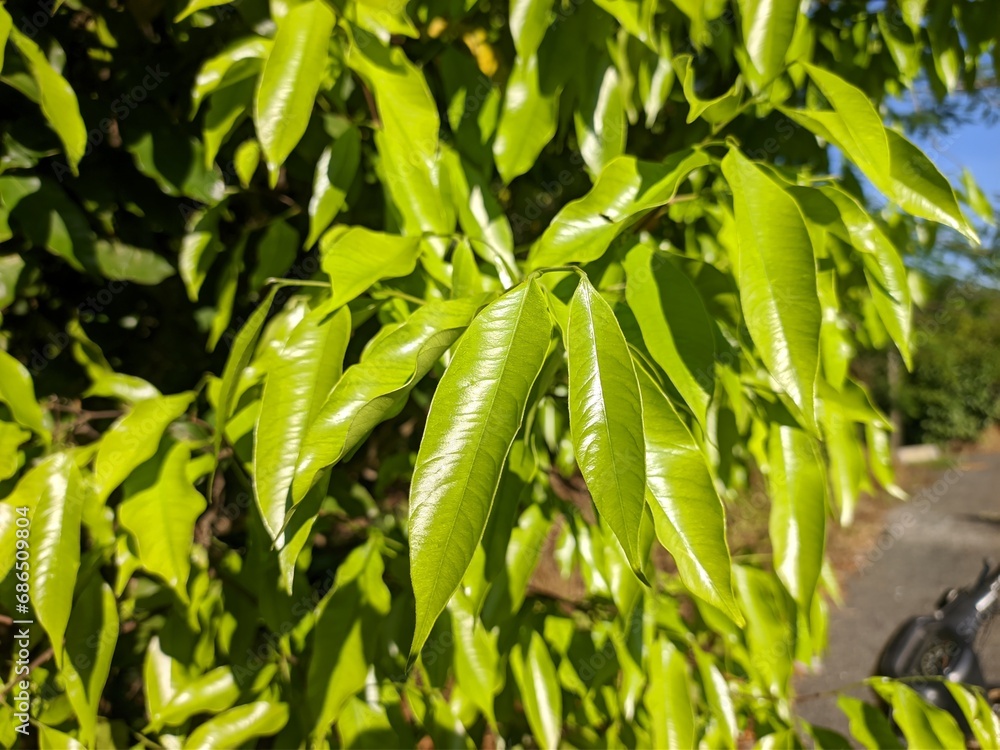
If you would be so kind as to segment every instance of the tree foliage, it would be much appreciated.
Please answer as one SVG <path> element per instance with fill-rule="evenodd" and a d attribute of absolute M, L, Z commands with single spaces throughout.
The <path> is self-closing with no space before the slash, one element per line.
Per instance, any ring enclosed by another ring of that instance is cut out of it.
<path fill-rule="evenodd" d="M 910 362 L 913 306 L 903 256 L 916 232 L 939 223 L 974 241 L 977 233 L 960 204 L 983 208 L 976 191 L 956 191 L 917 146 L 883 120 L 886 100 L 921 82 L 941 96 L 975 84 L 1000 32 L 988 1 L 857 3 L 656 0 L 410 0 L 112 2 L 1 5 L 0 290 L 5 351 L 0 351 L 0 606 L 12 617 L 30 600 L 35 661 L 28 680 L 32 726 L 41 747 L 158 745 L 164 747 L 309 746 L 480 746 L 724 746 L 844 741 L 795 718 L 792 673 L 822 654 L 834 577 L 823 556 L 826 526 L 849 521 L 861 492 L 892 483 L 886 421 L 849 369 L 855 353 L 894 347 Z M 759 471 L 769 484 L 773 561 L 760 566 L 730 559 L 724 515 Z M 877 685 L 911 743 L 953 745 L 958 725 L 919 703 L 908 687 Z M 890 730 L 877 712 L 843 698 L 856 738 L 877 746 Z M 984 742 L 995 740 L 998 724 L 983 700 L 970 694 L 961 702 Z M 2 739 L 13 743 L 14 703 L 6 703 Z"/>

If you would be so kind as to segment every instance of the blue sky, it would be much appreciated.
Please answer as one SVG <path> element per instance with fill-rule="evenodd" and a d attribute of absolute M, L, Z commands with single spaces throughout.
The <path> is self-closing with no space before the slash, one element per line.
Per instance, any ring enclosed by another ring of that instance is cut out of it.
<path fill-rule="evenodd" d="M 960 179 L 963 167 L 968 167 L 981 188 L 996 206 L 1000 197 L 1000 126 L 974 123 L 959 127 L 947 134 L 924 139 L 916 139 L 919 145 L 937 166 L 957 185 Z"/>

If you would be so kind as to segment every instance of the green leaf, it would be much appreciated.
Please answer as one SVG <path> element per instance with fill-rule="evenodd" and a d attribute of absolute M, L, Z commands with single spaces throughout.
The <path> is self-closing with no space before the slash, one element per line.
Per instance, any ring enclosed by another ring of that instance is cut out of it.
<path fill-rule="evenodd" d="M 402 404 L 411 389 L 463 332 L 481 305 L 482 299 L 464 298 L 427 304 L 416 311 L 401 325 L 377 340 L 358 364 L 347 369 L 307 432 L 293 482 L 293 501 L 300 502 L 321 470 L 337 462 L 352 449 L 378 424 Z"/>
<path fill-rule="evenodd" d="M 99 347 L 88 337 L 77 319 L 71 319 L 66 326 L 66 330 L 73 339 L 72 349 L 73 357 L 84 369 L 92 382 L 85 395 L 112 397 L 127 402 L 136 402 L 161 396 L 159 391 L 148 382 L 138 377 L 115 372 Z"/>
<path fill-rule="evenodd" d="M 405 276 L 413 272 L 420 252 L 420 237 L 405 237 L 373 231 L 362 227 L 351 227 L 337 226 L 325 235 L 320 243 L 322 269 L 330 276 L 333 287 L 332 303 L 335 308 L 344 305 L 355 298 L 381 279 Z"/>
<path fill-rule="evenodd" d="M 715 390 L 715 363 L 714 326 L 698 290 L 690 279 L 668 255 L 654 252 L 648 245 L 638 244 L 628 252 L 624 264 L 627 276 L 626 299 L 639 324 L 648 351 L 668 376 L 702 425 L 706 424 L 708 407 Z"/>
<path fill-rule="evenodd" d="M 965 746 L 965 738 L 955 719 L 946 711 L 923 700 L 919 693 L 905 684 L 883 678 L 874 678 L 868 682 L 877 694 L 892 707 L 894 722 L 902 732 L 908 747 L 930 749 L 959 748 Z"/>
<path fill-rule="evenodd" d="M 10 29 L 10 38 L 23 57 L 37 85 L 40 105 L 43 113 L 63 144 L 70 169 L 75 176 L 77 172 L 77 166 L 84 154 L 87 143 L 87 134 L 85 125 L 81 116 L 76 95 L 71 86 L 55 69 L 37 44 L 18 30 Z"/>
<path fill-rule="evenodd" d="M 289 717 L 289 708 L 288 704 L 263 701 L 238 706 L 215 716 L 203 723 L 189 735 L 183 746 L 184 750 L 211 750 L 224 747 L 238 747 L 256 737 L 274 736 L 285 726 Z"/>
<path fill-rule="evenodd" d="M 177 594 L 182 601 L 188 602 L 187 583 L 191 566 L 190 554 L 193 542 L 195 523 L 207 506 L 205 498 L 195 490 L 186 473 L 191 451 L 185 443 L 178 443 L 170 448 L 159 469 L 158 475 L 151 485 L 129 496 L 119 507 L 119 522 L 135 538 L 142 567 L 149 572 L 162 578 Z"/>
<path fill-rule="evenodd" d="M 361 143 L 360 131 L 356 127 L 350 126 L 329 146 L 322 153 L 317 161 L 312 196 L 309 203 L 309 232 L 306 242 L 306 248 L 312 247 L 329 226 L 345 204 L 348 190 L 355 177 L 360 163 Z"/>
<path fill-rule="evenodd" d="M 289 222 L 281 220 L 269 223 L 256 245 L 257 261 L 249 281 L 250 287 L 255 290 L 263 287 L 270 278 L 283 276 L 293 264 L 297 256 L 299 247 L 299 233 Z"/>
<path fill-rule="evenodd" d="M 157 731 L 163 726 L 180 726 L 193 716 L 205 713 L 215 714 L 228 709 L 239 699 L 240 687 L 237 683 L 232 669 L 227 666 L 220 666 L 204 674 L 177 690 L 161 709 L 151 714 L 151 727 Z"/>
<path fill-rule="evenodd" d="M 31 520 L 29 542 L 33 565 L 29 586 L 32 607 L 38 620 L 48 635 L 54 651 L 63 652 L 63 638 L 69 621 L 74 588 L 80 564 L 80 526 L 84 502 L 84 486 L 71 452 L 61 452 L 48 457 L 38 468 L 38 476 L 43 482 Z M 33 485 L 21 482 L 26 488 Z"/>
<path fill-rule="evenodd" d="M 682 748 L 695 747 L 695 718 L 690 696 L 690 678 L 684 657 L 671 641 L 661 636 L 648 654 L 649 662 L 648 666 L 649 684 L 644 699 L 651 726 L 653 746 L 660 748 Z"/>
<path fill-rule="evenodd" d="M 502 108 L 493 145 L 493 152 L 498 171 L 505 184 L 529 170 L 534 164 L 545 145 L 555 136 L 558 124 L 559 102 L 559 91 L 543 89 L 537 53 L 526 57 L 519 55 L 508 79 Z"/>
<path fill-rule="evenodd" d="M 383 581 L 384 565 L 377 546 L 370 542 L 351 553 L 338 569 L 333 591 L 320 606 L 314 631 L 314 652 L 308 667 L 308 699 L 315 723 L 312 733 L 316 740 L 324 737 L 351 697 L 363 689 L 375 654 L 379 624 L 389 613 L 392 595 Z"/>
<path fill-rule="evenodd" d="M 510 653 L 510 663 L 520 691 L 520 696 L 529 725 L 540 748 L 558 748 L 562 730 L 562 695 L 555 666 L 544 640 L 537 631 L 531 631 L 529 644 L 526 650 L 519 642 Z"/>
<path fill-rule="evenodd" d="M 615 535 L 636 575 L 643 579 L 644 562 L 639 553 L 640 524 L 645 506 L 646 460 L 639 386 L 627 343 L 609 305 L 597 292 L 586 277 L 582 277 L 570 304 L 566 346 L 568 358 L 569 383 L 568 390 L 570 423 L 575 456 L 599 514 Z"/>
<path fill-rule="evenodd" d="M 217 457 L 221 447 L 226 425 L 230 417 L 239 378 L 249 363 L 278 287 L 272 287 L 267 297 L 254 311 L 234 339 L 231 350 L 224 369 L 216 407 L 215 428 L 213 447 L 213 452 Z"/>
<path fill-rule="evenodd" d="M 850 734 L 869 750 L 902 750 L 902 747 L 891 724 L 882 711 L 867 702 L 842 694 L 837 698 L 837 704 L 843 713 L 849 718 Z"/>
<path fill-rule="evenodd" d="M 980 747 L 984 750 L 995 750 L 1000 744 L 1000 720 L 994 712 L 985 698 L 978 689 L 957 684 L 947 681 L 945 685 L 960 708 Z"/>
<path fill-rule="evenodd" d="M 255 99 L 254 118 L 258 137 L 269 168 L 272 187 L 276 184 L 280 167 L 291 153 L 305 132 L 325 72 L 329 46 L 335 23 L 333 11 L 323 0 L 307 0 L 291 7 L 279 26 L 274 43 L 260 77 Z"/>
<path fill-rule="evenodd" d="M 154 456 L 164 433 L 169 425 L 185 413 L 194 396 L 193 392 L 184 392 L 176 395 L 152 398 L 138 402 L 129 412 L 117 420 L 102 437 L 96 455 L 94 471 L 94 486 L 99 502 L 103 503 L 115 488 L 140 465 Z"/>
<path fill-rule="evenodd" d="M 29 371 L 20 362 L 7 352 L 0 350 L 0 401 L 7 405 L 15 421 L 39 435 L 48 443 L 51 436 L 44 423 L 43 413 L 35 396 L 34 387 Z"/>
<path fill-rule="evenodd" d="M 678 75 L 682 77 L 682 89 L 690 108 L 686 120 L 690 124 L 700 117 L 713 126 L 713 130 L 718 130 L 739 114 L 743 93 L 742 79 L 738 79 L 728 91 L 710 100 L 702 99 L 698 93 L 695 79 L 696 74 L 692 55 L 685 54 L 676 56 L 674 63 Z"/>
<path fill-rule="evenodd" d="M 31 437 L 31 433 L 12 423 L 6 422 L 0 422 L 0 481 L 3 481 L 15 475 L 20 467 L 21 459 L 18 447 Z"/>
<path fill-rule="evenodd" d="M 583 81 L 581 99 L 574 115 L 575 127 L 580 150 L 586 164 L 592 173 L 599 174 L 611 160 L 621 155 L 625 150 L 628 123 L 626 117 L 622 84 L 617 69 L 607 54 L 587 63 L 587 74 Z"/>
<path fill-rule="evenodd" d="M 74 601 L 66 636 L 65 651 L 56 650 L 56 661 L 66 685 L 66 692 L 80 725 L 79 736 L 82 742 L 89 746 L 94 746 L 99 706 L 110 670 L 119 632 L 119 619 L 116 600 L 111 588 L 98 575 L 94 575 Z"/>
<path fill-rule="evenodd" d="M 769 530 L 774 556 L 774 569 L 790 593 L 805 611 L 809 610 L 822 565 L 825 544 L 826 482 L 821 461 L 812 438 L 803 430 L 775 423 L 771 425 L 769 449 L 771 509 L 769 523 Z"/>
<path fill-rule="evenodd" d="M 440 121 L 437 106 L 422 72 L 409 61 L 399 46 L 387 47 L 375 37 L 355 28 L 355 43 L 347 56 L 347 64 L 362 76 L 372 89 L 382 126 L 375 138 L 384 171 L 383 184 L 400 216 L 403 233 L 411 236 L 450 234 L 454 228 L 454 215 L 442 197 L 439 140 Z"/>
<path fill-rule="evenodd" d="M 436 390 L 417 457 L 411 485 L 409 530 L 411 573 L 416 604 L 416 623 L 411 655 L 419 652 L 435 621 L 462 580 L 485 529 L 508 452 L 523 419 L 528 397 L 546 356 L 552 327 L 545 294 L 534 280 L 529 280 L 492 303 L 474 319 L 459 343 L 451 363 Z"/>
<path fill-rule="evenodd" d="M 273 46 L 273 40 L 260 36 L 248 36 L 233 42 L 216 55 L 206 60 L 197 74 L 192 92 L 192 116 L 197 111 L 205 97 L 218 89 L 249 78 L 257 78 L 264 61 L 268 56 Z"/>
<path fill-rule="evenodd" d="M 204 167 L 210 170 L 220 149 L 232 132 L 248 115 L 254 92 L 255 82 L 251 79 L 244 79 L 234 84 L 219 89 L 210 96 L 203 123 Z"/>
<path fill-rule="evenodd" d="M 793 36 L 800 3 L 796 0 L 740 0 L 739 6 L 742 19 L 743 40 L 749 57 L 765 83 L 774 80 L 784 68 L 785 57 Z"/>
<path fill-rule="evenodd" d="M 674 558 L 683 582 L 691 592 L 720 609 L 738 623 L 743 622 L 732 591 L 730 555 L 726 538 L 725 514 L 703 453 L 667 398 L 644 369 L 637 365 L 642 404 L 642 414 L 645 437 L 647 487 L 658 538 Z"/>
<path fill-rule="evenodd" d="M 481 710 L 494 730 L 497 726 L 493 699 L 503 686 L 502 674 L 500 668 L 500 657 L 497 646 L 497 634 L 487 630 L 479 620 L 473 607 L 473 603 L 460 588 L 448 604 L 452 622 L 452 629 L 456 642 L 454 653 L 454 672 L 457 685 L 475 706 Z"/>
<path fill-rule="evenodd" d="M 4 53 L 6 44 L 13 26 L 13 22 L 11 17 L 5 6 L 0 6 L 0 71 L 3 67 Z"/>
<path fill-rule="evenodd" d="M 241 144 L 236 150 L 234 156 L 234 168 L 243 188 L 247 189 L 259 165 L 260 155 L 261 151 L 259 142 L 254 139 L 249 139 Z"/>
<path fill-rule="evenodd" d="M 733 148 L 722 162 L 723 172 L 733 191 L 739 248 L 738 279 L 742 308 L 748 330 L 769 372 L 800 409 L 808 426 L 814 426 L 814 403 L 819 357 L 819 342 L 822 314 L 817 292 L 815 263 L 810 237 L 801 213 L 794 200 L 765 172 Z"/>
<path fill-rule="evenodd" d="M 256 499 L 263 523 L 280 550 L 286 540 L 280 534 L 292 505 L 289 494 L 305 432 L 341 375 L 344 356 L 351 333 L 351 315 L 349 309 L 343 308 L 335 312 L 335 305 L 329 300 L 316 306 L 295 326 L 276 360 L 275 366 L 267 373 L 256 427 L 253 451 L 254 485 Z"/>
<path fill-rule="evenodd" d="M 599 175 L 592 189 L 580 199 L 572 201 L 562 208 L 530 251 L 527 265 L 529 270 L 562 265 L 573 262 L 586 263 L 600 258 L 617 236 L 629 226 L 636 215 L 669 203 L 683 182 L 693 170 L 711 163 L 708 155 L 700 151 L 682 151 L 671 155 L 664 163 L 643 162 L 626 156 L 613 160 Z"/>
<path fill-rule="evenodd" d="M 42 724 L 37 724 L 39 744 L 40 750 L 84 750 L 86 746 L 70 735 Z"/>
<path fill-rule="evenodd" d="M 521 278 L 514 255 L 514 245 L 513 234 L 507 217 L 494 195 L 489 183 L 483 175 L 463 161 L 455 151 L 448 149 L 444 151 L 445 164 L 448 168 L 448 178 L 461 228 L 468 238 L 473 251 L 482 258 L 494 265 L 501 283 L 506 287 L 512 286 Z"/>

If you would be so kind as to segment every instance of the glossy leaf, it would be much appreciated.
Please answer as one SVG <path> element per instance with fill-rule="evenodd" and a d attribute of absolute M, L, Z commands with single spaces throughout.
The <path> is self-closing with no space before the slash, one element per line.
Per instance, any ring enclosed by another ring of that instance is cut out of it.
<path fill-rule="evenodd" d="M 321 0 L 306 0 L 291 7 L 279 26 L 274 42 L 261 73 L 255 98 L 254 117 L 258 137 L 269 168 L 272 187 L 277 182 L 278 171 L 305 132 L 326 66 L 329 45 L 335 22 L 333 11 Z"/>
<path fill-rule="evenodd" d="M 627 275 L 626 299 L 639 324 L 647 349 L 683 397 L 702 425 L 706 423 L 708 407 L 715 390 L 715 353 L 713 324 L 696 287 L 671 258 L 661 253 L 655 253 L 648 245 L 638 244 L 629 251 L 624 264 Z"/>
<path fill-rule="evenodd" d="M 191 568 L 190 553 L 196 521 L 207 505 L 204 497 L 194 489 L 186 475 L 187 465 L 190 459 L 190 450 L 185 443 L 176 443 L 168 452 L 152 485 L 126 498 L 119 508 L 119 521 L 135 538 L 142 567 L 149 572 L 162 578 L 177 594 L 182 601 L 188 602 L 187 583 Z"/>
<path fill-rule="evenodd" d="M 54 651 L 63 652 L 63 638 L 70 619 L 73 592 L 80 563 L 80 526 L 85 498 L 85 491 L 80 473 L 70 453 L 62 452 L 48 458 L 37 468 L 40 493 L 32 515 L 29 539 L 33 565 L 29 585 L 31 604 L 37 619 L 47 634 Z"/>
<path fill-rule="evenodd" d="M 682 579 L 689 590 L 725 612 L 736 622 L 743 620 L 732 592 L 730 555 L 726 539 L 725 513 L 703 453 L 667 398 L 644 369 L 637 365 L 642 404 L 643 429 L 645 434 L 646 470 L 649 503 L 652 508 L 658 538 L 674 558 Z"/>
<path fill-rule="evenodd" d="M 194 396 L 190 391 L 170 396 L 157 397 L 138 402 L 130 411 L 115 422 L 103 437 L 97 451 L 94 469 L 94 487 L 99 500 L 103 502 L 115 488 L 139 466 L 154 455 L 168 426 L 185 413 Z"/>
<path fill-rule="evenodd" d="M 616 536 L 637 576 L 643 578 L 644 561 L 639 554 L 640 525 L 645 505 L 646 473 L 641 401 L 638 382 L 626 341 L 609 305 L 597 292 L 586 277 L 582 277 L 570 305 L 566 344 L 569 376 L 569 416 L 575 455 L 598 512 Z"/>
<path fill-rule="evenodd" d="M 335 227 L 322 238 L 321 245 L 321 260 L 323 269 L 329 276 L 333 285 L 332 307 L 338 307 L 347 303 L 365 291 L 379 280 L 407 275 L 415 269 L 420 250 L 420 240 L 416 237 L 404 237 L 371 231 L 362 227 Z"/>
<path fill-rule="evenodd" d="M 457 346 L 454 358 L 436 390 L 415 465 L 411 489 L 409 529 L 411 571 L 417 611 L 416 631 L 411 653 L 417 653 L 462 578 L 482 537 L 498 486 L 503 465 L 522 420 L 530 391 L 547 353 L 552 328 L 544 293 L 534 280 L 529 280 L 492 303 L 474 319 Z"/>
<path fill-rule="evenodd" d="M 20 31 L 12 28 L 9 37 L 23 57 L 37 85 L 40 106 L 44 115 L 62 142 L 70 170 L 76 175 L 78 162 L 82 159 L 87 143 L 87 134 L 85 125 L 81 116 L 76 95 L 69 83 L 52 66 L 40 47 L 30 38 Z"/>
<path fill-rule="evenodd" d="M 390 612 L 390 593 L 382 579 L 384 568 L 378 548 L 369 543 L 353 552 L 338 569 L 333 592 L 320 606 L 315 627 L 315 651 L 308 670 L 308 694 L 311 711 L 316 718 L 312 734 L 319 739 L 326 734 L 352 696 L 364 688 L 374 652 L 379 621 Z"/>
<path fill-rule="evenodd" d="M 542 747 L 550 748 L 558 747 L 562 729 L 562 696 L 555 666 L 545 642 L 537 631 L 532 631 L 526 648 L 521 644 L 516 644 L 510 656 L 512 670 L 520 690 L 528 723 Z"/>
<path fill-rule="evenodd" d="M 223 666 L 213 669 L 184 686 L 174 693 L 161 709 L 151 715 L 151 725 L 157 729 L 164 725 L 179 726 L 193 716 L 203 713 L 217 713 L 227 710 L 235 704 L 240 694 L 240 690 L 231 668 Z"/>
<path fill-rule="evenodd" d="M 115 596 L 111 589 L 100 577 L 95 575 L 79 594 L 74 602 L 66 636 L 65 651 L 58 651 L 57 661 L 66 683 L 66 692 L 80 725 L 80 739 L 90 747 L 95 741 L 99 705 L 110 670 L 119 632 L 119 618 Z"/>
<path fill-rule="evenodd" d="M 784 65 L 786 53 L 790 45 L 799 8 L 798 0 L 743 0 L 739 3 L 742 20 L 743 37 L 748 55 L 765 82 L 770 82 L 780 73 Z"/>
<path fill-rule="evenodd" d="M 584 263 L 601 258 L 614 238 L 627 228 L 635 215 L 668 203 L 673 199 L 682 183 L 692 171 L 709 163 L 709 157 L 703 152 L 682 151 L 672 155 L 662 164 L 641 161 L 624 156 L 614 160 L 600 173 L 592 189 L 583 197 L 567 204 L 557 215 L 531 250 L 528 261 L 529 270 L 573 262 Z"/>
<path fill-rule="evenodd" d="M 320 470 L 338 461 L 400 404 L 412 388 L 464 331 L 481 305 L 481 300 L 465 298 L 428 304 L 416 311 L 406 322 L 377 341 L 360 362 L 347 369 L 308 430 L 293 483 L 293 499 L 297 504 L 308 490 Z"/>
<path fill-rule="evenodd" d="M 263 523 L 279 549 L 285 544 L 280 533 L 292 506 L 290 491 L 304 436 L 309 425 L 341 376 L 344 356 L 351 332 L 351 314 L 345 307 L 336 312 L 333 302 L 328 300 L 312 309 L 292 331 L 273 368 L 268 372 L 261 401 L 260 416 L 256 424 L 253 458 L 256 499 Z"/>
<path fill-rule="evenodd" d="M 306 242 L 306 247 L 311 247 L 327 229 L 345 204 L 348 190 L 356 175 L 360 161 L 361 143 L 360 134 L 357 128 L 349 127 L 335 140 L 333 144 L 325 149 L 317 162 L 312 195 L 309 204 L 309 232 Z"/>
<path fill-rule="evenodd" d="M 202 724 L 190 734 L 183 746 L 185 750 L 210 750 L 221 747 L 236 747 L 254 738 L 262 736 L 272 736 L 278 733 L 288 721 L 289 709 L 288 704 L 263 701 L 241 705 L 216 715 Z"/>
<path fill-rule="evenodd" d="M 668 639 L 660 638 L 653 646 L 649 655 L 649 685 L 644 698 L 651 725 L 653 746 L 665 748 L 683 748 L 695 746 L 695 720 L 690 695 L 689 676 L 684 657 Z"/>
<path fill-rule="evenodd" d="M 826 482 L 821 461 L 811 437 L 805 431 L 789 426 L 772 424 L 769 444 L 771 510 L 769 529 L 773 549 L 775 570 L 787 589 L 801 606 L 808 611 L 821 569 L 825 544 Z"/>
<path fill-rule="evenodd" d="M 47 441 L 50 436 L 49 430 L 45 427 L 42 411 L 36 399 L 31 376 L 27 368 L 5 351 L 0 351 L 0 399 L 8 408 L 15 421 L 39 435 Z"/>
<path fill-rule="evenodd" d="M 819 339 L 822 315 L 816 288 L 816 273 L 811 241 L 801 213 L 795 203 L 769 175 L 735 149 L 723 159 L 723 171 L 733 191 L 739 246 L 738 278 L 742 308 L 747 327 L 769 372 L 800 409 L 808 425 L 814 424 L 814 403 L 819 356 Z"/>

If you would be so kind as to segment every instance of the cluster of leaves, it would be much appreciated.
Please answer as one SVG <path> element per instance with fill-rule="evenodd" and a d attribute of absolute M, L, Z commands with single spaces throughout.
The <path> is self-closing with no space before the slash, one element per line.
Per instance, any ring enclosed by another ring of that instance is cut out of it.
<path fill-rule="evenodd" d="M 7 350 L 0 353 L 0 580 L 0 606 L 12 616 L 28 600 L 36 622 L 28 704 L 41 746 L 237 747 L 265 740 L 273 747 L 454 745 L 715 746 L 845 742 L 795 717 L 792 673 L 822 653 L 833 575 L 823 557 L 828 517 L 849 521 L 860 494 L 875 483 L 892 488 L 887 422 L 849 371 L 854 352 L 895 346 L 909 363 L 913 306 L 901 253 L 919 224 L 938 222 L 974 240 L 957 192 L 905 135 L 883 124 L 880 101 L 923 79 L 947 92 L 974 81 L 999 32 L 988 2 L 910 1 L 878 10 L 848 3 L 617 0 L 413 1 L 127 3 L 69 0 L 58 7 L 0 6 L 2 141 L 0 157 L 0 299 Z M 755 471 L 768 481 L 773 560 L 761 568 L 730 559 L 723 501 L 737 502 Z M 961 730 L 902 686 L 881 686 L 912 743 L 952 745 Z M 857 738 L 878 746 L 890 730 L 875 710 L 844 701 Z M 959 690 L 970 723 L 988 744 L 999 730 L 981 699 Z M 16 665 L 12 659 L 0 740 L 14 742 Z M 868 211 L 865 191 L 891 202 L 880 216 Z"/>

